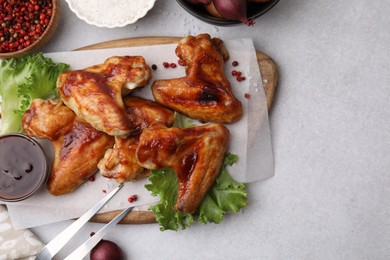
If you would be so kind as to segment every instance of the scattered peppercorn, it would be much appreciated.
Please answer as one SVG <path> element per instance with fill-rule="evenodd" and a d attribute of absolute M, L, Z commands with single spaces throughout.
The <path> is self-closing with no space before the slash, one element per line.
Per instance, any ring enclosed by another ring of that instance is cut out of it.
<path fill-rule="evenodd" d="M 246 99 L 250 99 L 251 97 L 252 96 L 248 93 L 245 93 L 244 96 Z"/>
<path fill-rule="evenodd" d="M 95 232 L 91 232 L 90 234 L 90 238 L 91 237 L 95 235 Z"/>
<path fill-rule="evenodd" d="M 172 63 L 164 62 L 162 64 L 164 68 L 176 68 L 177 67 L 176 63 Z"/>
<path fill-rule="evenodd" d="M 236 79 L 238 82 L 244 81 L 246 78 L 246 77 L 239 75 L 238 75 Z"/>
<path fill-rule="evenodd" d="M 237 81 L 240 82 L 245 80 L 247 78 L 243 76 L 242 77 L 242 72 L 234 70 L 231 72 L 232 77 L 233 76 L 235 76 Z"/>
<path fill-rule="evenodd" d="M 103 193 L 107 193 L 107 192 L 104 188 L 102 191 Z"/>
<path fill-rule="evenodd" d="M 152 70 L 157 70 L 157 66 L 158 65 L 154 64 L 151 66 Z"/>
<path fill-rule="evenodd" d="M 87 179 L 92 182 L 95 181 L 95 177 L 93 176 L 91 176 Z"/>
<path fill-rule="evenodd" d="M 238 61 L 233 61 L 232 64 L 232 66 L 238 66 L 239 65 Z"/>
<path fill-rule="evenodd" d="M 53 5 L 52 0 L 34 0 L 18 1 L 0 0 L 0 53 L 14 52 L 20 50 L 29 46 L 38 39 L 39 39 L 49 24 L 52 12 Z M 28 35 L 28 39 L 24 38 Z"/>
<path fill-rule="evenodd" d="M 133 195 L 128 198 L 128 202 L 131 203 L 135 201 L 137 201 L 138 197 L 135 193 L 134 195 Z"/>

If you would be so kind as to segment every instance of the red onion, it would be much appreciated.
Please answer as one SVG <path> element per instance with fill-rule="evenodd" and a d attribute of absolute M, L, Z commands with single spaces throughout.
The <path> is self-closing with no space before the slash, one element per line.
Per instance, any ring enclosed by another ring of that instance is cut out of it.
<path fill-rule="evenodd" d="M 211 3 L 211 0 L 185 0 L 188 2 L 192 4 L 202 4 L 207 5 Z"/>
<path fill-rule="evenodd" d="M 212 0 L 215 7 L 219 14 L 221 14 L 224 18 L 234 20 L 238 20 L 245 24 L 245 25 L 250 26 L 254 24 L 254 20 L 252 19 L 248 22 L 247 15 L 247 1 L 245 0 Z"/>
<path fill-rule="evenodd" d="M 121 260 L 125 259 L 123 253 L 121 249 L 118 245 L 113 242 L 106 240 L 102 240 L 91 250 L 90 255 L 90 259 L 93 260 Z"/>

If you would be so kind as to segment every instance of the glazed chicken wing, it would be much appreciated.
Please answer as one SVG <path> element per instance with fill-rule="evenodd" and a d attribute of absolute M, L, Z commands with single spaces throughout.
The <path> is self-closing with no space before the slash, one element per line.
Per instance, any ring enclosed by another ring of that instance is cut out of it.
<path fill-rule="evenodd" d="M 115 146 L 111 149 L 107 150 L 103 159 L 99 162 L 98 167 L 102 176 L 109 178 L 113 178 L 120 183 L 127 181 L 144 177 L 150 172 L 138 164 L 135 155 L 139 140 L 139 136 L 131 136 L 126 139 L 115 137 Z M 135 97 L 129 96 L 123 99 L 127 114 L 133 119 L 133 121 L 141 131 L 153 123 L 158 122 L 162 123 L 168 127 L 173 125 L 174 115 L 173 111 L 158 104 L 158 103 Z"/>
<path fill-rule="evenodd" d="M 161 124 L 154 124 L 142 132 L 136 154 L 139 164 L 148 169 L 154 169 L 167 167 L 175 170 L 179 180 L 178 197 L 175 207 L 175 210 L 188 213 L 194 213 L 209 189 L 213 184 L 218 174 L 228 147 L 229 132 L 227 128 L 220 124 L 214 124 L 185 128 L 167 128 Z"/>
<path fill-rule="evenodd" d="M 97 165 L 107 149 L 113 145 L 114 138 L 102 132 L 97 130 L 83 120 L 79 118 L 68 108 L 61 102 L 57 102 L 35 99 L 32 103 L 30 107 L 25 113 L 23 117 L 23 128 L 28 135 L 34 136 L 40 138 L 47 138 L 53 142 L 54 150 L 54 160 L 51 173 L 48 182 L 48 188 L 50 193 L 54 195 L 60 195 L 70 193 L 83 183 L 97 171 Z"/>
<path fill-rule="evenodd" d="M 176 55 L 187 64 L 186 76 L 181 78 L 164 80 L 157 80 L 153 83 L 152 88 L 153 95 L 156 101 L 170 108 L 188 116 L 194 118 L 207 122 L 231 123 L 239 119 L 243 112 L 241 102 L 233 95 L 230 84 L 226 78 L 223 67 L 224 65 L 224 60 L 228 58 L 227 50 L 224 47 L 222 41 L 216 38 L 211 39 L 208 34 L 202 34 L 196 37 L 189 36 L 181 40 L 176 49 Z"/>
<path fill-rule="evenodd" d="M 139 133 L 139 131 L 132 121 L 128 119 L 122 99 L 123 96 L 129 93 L 132 89 L 146 85 L 149 81 L 151 77 L 151 70 L 142 57 L 138 56 L 114 56 L 106 60 L 103 64 L 92 66 L 82 70 L 78 70 L 63 72 L 59 77 L 57 81 L 57 88 L 60 95 L 65 104 L 77 114 L 81 118 L 86 121 L 95 128 L 110 135 L 125 137 Z"/>

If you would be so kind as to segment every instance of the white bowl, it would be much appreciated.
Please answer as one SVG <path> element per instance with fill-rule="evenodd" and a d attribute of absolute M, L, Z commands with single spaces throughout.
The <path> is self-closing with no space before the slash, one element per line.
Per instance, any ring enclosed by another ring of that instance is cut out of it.
<path fill-rule="evenodd" d="M 153 7 L 156 0 L 66 0 L 70 8 L 79 18 L 92 25 L 109 28 L 123 27 L 129 24 L 135 23 L 139 19 L 145 16 L 149 10 Z"/>

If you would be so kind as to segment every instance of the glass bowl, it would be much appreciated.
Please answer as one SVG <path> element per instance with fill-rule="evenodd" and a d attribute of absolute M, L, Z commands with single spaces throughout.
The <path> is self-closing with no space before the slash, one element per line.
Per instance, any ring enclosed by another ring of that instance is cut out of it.
<path fill-rule="evenodd" d="M 49 167 L 45 152 L 39 143 L 34 139 L 24 134 L 15 133 L 0 135 L 0 200 L 7 202 L 11 202 L 23 200 L 29 197 L 39 190 L 42 185 L 46 183 L 49 173 Z"/>

